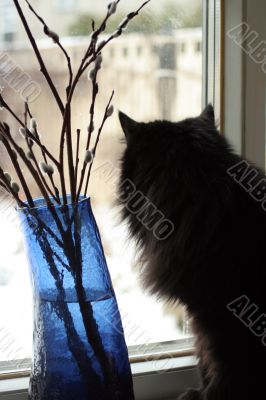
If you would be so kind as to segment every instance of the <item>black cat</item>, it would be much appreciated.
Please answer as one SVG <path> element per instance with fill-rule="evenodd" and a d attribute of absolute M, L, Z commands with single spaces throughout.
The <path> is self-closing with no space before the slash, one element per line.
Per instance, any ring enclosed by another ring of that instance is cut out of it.
<path fill-rule="evenodd" d="M 186 306 L 191 319 L 196 340 L 196 347 L 202 378 L 202 385 L 199 391 L 189 390 L 179 399 L 223 400 L 266 399 L 265 379 L 266 375 L 266 270 L 266 182 L 264 173 L 233 152 L 224 136 L 216 130 L 213 106 L 208 106 L 199 117 L 187 119 L 177 123 L 158 121 L 147 123 L 137 123 L 122 113 L 119 114 L 127 145 L 122 161 L 122 170 L 119 191 L 120 202 L 123 206 L 123 217 L 127 220 L 130 232 L 137 241 L 141 257 L 144 284 L 150 291 L 168 300 L 177 300 Z M 162 221 L 166 221 L 164 228 Z"/>

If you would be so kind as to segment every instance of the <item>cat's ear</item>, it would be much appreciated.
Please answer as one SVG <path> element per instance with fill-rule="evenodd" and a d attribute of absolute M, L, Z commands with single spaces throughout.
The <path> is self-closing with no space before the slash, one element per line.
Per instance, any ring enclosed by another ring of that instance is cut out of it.
<path fill-rule="evenodd" d="M 208 121 L 211 125 L 215 126 L 215 118 L 214 109 L 212 105 L 210 103 L 203 111 L 200 116 L 202 118 Z"/>
<path fill-rule="evenodd" d="M 127 141 L 132 135 L 136 134 L 139 129 L 139 123 L 135 121 L 129 117 L 125 114 L 120 111 L 119 112 L 119 119 L 123 130 L 125 134 Z"/>

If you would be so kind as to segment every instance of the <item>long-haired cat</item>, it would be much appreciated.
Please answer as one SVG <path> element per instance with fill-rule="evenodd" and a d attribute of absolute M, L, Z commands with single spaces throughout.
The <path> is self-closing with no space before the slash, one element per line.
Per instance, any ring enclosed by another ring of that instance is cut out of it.
<path fill-rule="evenodd" d="M 123 216 L 127 221 L 131 235 L 136 239 L 141 256 L 142 266 L 141 272 L 145 285 L 151 292 L 167 300 L 176 300 L 185 305 L 191 318 L 196 341 L 196 347 L 203 384 L 199 390 L 189 390 L 179 398 L 189 400 L 252 400 L 266 398 L 265 380 L 266 376 L 266 271 L 266 186 L 265 174 L 233 152 L 226 139 L 216 130 L 213 106 L 208 106 L 199 117 L 187 119 L 177 123 L 162 121 L 139 123 L 120 113 L 119 117 L 126 139 L 126 149 L 123 156 L 121 179 L 119 187 L 120 201 L 123 206 Z M 158 226 L 163 231 L 162 219 L 172 223 L 173 230 L 166 228 L 165 238 L 155 233 Z M 160 218 L 156 222 L 156 209 Z"/>

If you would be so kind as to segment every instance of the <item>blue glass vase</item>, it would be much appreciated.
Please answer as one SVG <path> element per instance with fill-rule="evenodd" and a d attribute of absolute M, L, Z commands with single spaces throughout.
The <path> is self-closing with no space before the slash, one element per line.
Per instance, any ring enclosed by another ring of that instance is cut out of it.
<path fill-rule="evenodd" d="M 120 315 L 106 262 L 98 229 L 92 211 L 89 198 L 84 198 L 76 204 L 47 206 L 43 199 L 35 200 L 35 208 L 18 210 L 24 235 L 29 262 L 33 289 L 34 311 L 33 357 L 29 391 L 29 400 L 129 400 L 134 399 L 131 373 Z"/>

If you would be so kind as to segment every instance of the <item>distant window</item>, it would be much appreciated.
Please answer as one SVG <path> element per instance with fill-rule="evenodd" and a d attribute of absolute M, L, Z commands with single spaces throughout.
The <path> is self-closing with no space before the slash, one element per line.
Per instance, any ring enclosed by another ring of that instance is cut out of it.
<path fill-rule="evenodd" d="M 176 68 L 176 45 L 173 43 L 167 43 L 165 44 L 159 48 L 160 68 L 163 69 L 175 70 Z"/>
<path fill-rule="evenodd" d="M 13 41 L 15 37 L 15 33 L 17 30 L 17 17 L 14 5 L 13 6 L 12 1 L 8 0 L 0 0 L 0 12 L 1 16 L 0 33 L 0 37 L 2 37 L 2 40 L 9 43 Z"/>
<path fill-rule="evenodd" d="M 8 42 L 9 43 L 13 42 L 15 37 L 15 33 L 13 32 L 8 32 L 4 33 L 4 38 L 3 36 L 4 42 Z"/>
<path fill-rule="evenodd" d="M 196 42 L 195 45 L 195 51 L 196 53 L 200 53 L 201 51 L 201 42 Z"/>

